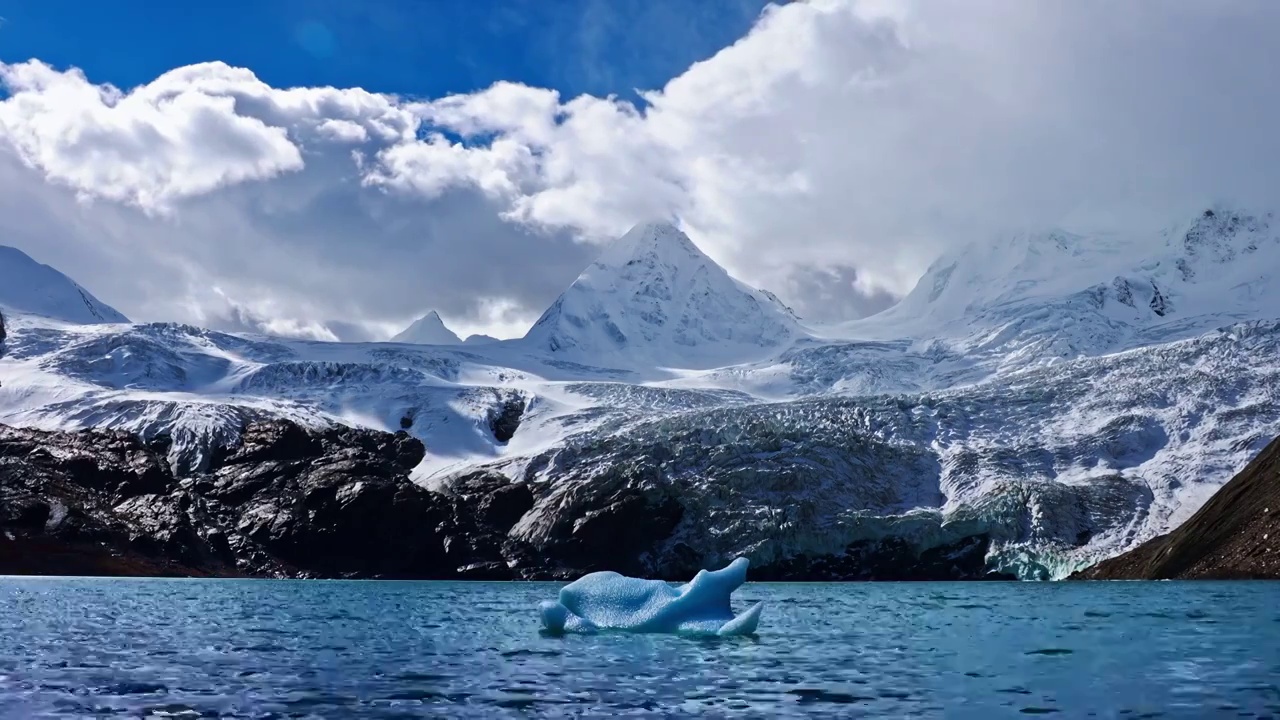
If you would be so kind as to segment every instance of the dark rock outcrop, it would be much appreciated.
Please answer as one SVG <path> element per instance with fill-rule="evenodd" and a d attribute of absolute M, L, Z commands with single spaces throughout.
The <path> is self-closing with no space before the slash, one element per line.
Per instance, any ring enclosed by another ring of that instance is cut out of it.
<path fill-rule="evenodd" d="M 238 446 L 217 452 L 206 473 L 175 479 L 161 454 L 163 443 L 148 445 L 129 435 L 109 432 L 56 433 L 0 427 L 0 572 L 91 572 L 96 574 L 447 577 L 454 573 L 445 561 L 437 525 L 454 510 L 446 499 L 410 483 L 407 473 L 424 457 L 422 444 L 407 435 L 343 428 L 315 431 L 282 420 L 249 424 Z"/>
<path fill-rule="evenodd" d="M 1276 438 L 1238 474 L 1218 491 L 1195 515 L 1174 531 L 1153 539 L 1126 553 L 1104 561 L 1073 576 L 1079 579 L 1280 579 L 1280 438 Z"/>
<path fill-rule="evenodd" d="M 249 422 L 234 445 L 214 452 L 204 472 L 176 478 L 166 460 L 164 437 L 145 443 L 130 434 L 102 431 L 48 432 L 0 426 L 0 573 L 49 574 L 521 579 L 526 578 L 565 578 L 608 567 L 639 572 L 638 559 L 667 537 L 682 512 L 672 501 L 654 508 L 638 496 L 624 492 L 603 499 L 582 518 L 569 518 L 563 536 L 541 548 L 511 539 L 508 531 L 535 506 L 536 495 L 530 486 L 483 473 L 459 479 L 446 494 L 429 491 L 409 481 L 408 474 L 424 457 L 424 446 L 412 436 L 349 428 L 309 429 L 285 420 Z"/>
<path fill-rule="evenodd" d="M 498 407 L 490 411 L 489 418 L 489 424 L 491 432 L 496 440 L 501 443 L 506 443 L 514 436 L 519 427 L 526 409 L 526 404 L 523 398 L 513 398 L 505 401 Z"/>
<path fill-rule="evenodd" d="M 145 442 L 132 435 L 107 431 L 48 432 L 0 426 L 0 573 L 47 574 L 514 579 L 570 579 L 598 569 L 684 581 L 701 567 L 723 561 L 676 540 L 679 529 L 704 520 L 688 512 L 675 488 L 648 471 L 568 488 L 552 483 L 532 485 L 482 471 L 456 478 L 440 493 L 410 482 L 409 473 L 425 457 L 422 443 L 408 435 L 342 427 L 314 429 L 281 420 L 247 422 L 232 445 L 216 449 L 202 471 L 177 477 L 166 459 L 166 438 Z M 922 552 L 900 539 L 855 543 L 838 556 L 794 558 L 753 571 L 753 578 L 783 580 L 985 579 L 986 537 L 977 537 Z"/>
<path fill-rule="evenodd" d="M 165 527 L 148 527 L 147 523 L 130 523 L 118 508 L 130 508 L 134 499 L 169 492 L 174 485 L 163 458 L 131 435 L 109 432 L 54 433 L 0 427 L 0 572 L 15 573 L 126 575 L 240 574 L 233 565 L 215 560 L 197 565 L 182 560 L 193 557 L 194 547 L 180 548 L 178 536 L 187 528 L 170 517 L 177 508 L 177 503 L 155 508 L 154 520 L 166 519 Z"/>
<path fill-rule="evenodd" d="M 633 575 L 651 574 L 645 562 L 671 535 L 683 517 L 684 509 L 674 497 L 650 498 L 633 488 L 627 487 L 613 494 L 599 498 L 571 514 L 561 515 L 552 526 L 549 540 L 544 547 L 554 556 L 562 559 L 571 567 L 593 570 L 612 570 Z"/>
<path fill-rule="evenodd" d="M 984 535 L 965 538 L 954 543 L 921 551 L 902 539 L 890 538 L 851 544 L 843 554 L 810 558 L 802 556 L 761 568 L 752 574 L 755 579 L 774 581 L 816 580 L 829 581 L 916 581 L 957 580 L 1016 580 L 1016 576 L 992 572 L 984 561 L 990 545 L 990 538 Z"/>

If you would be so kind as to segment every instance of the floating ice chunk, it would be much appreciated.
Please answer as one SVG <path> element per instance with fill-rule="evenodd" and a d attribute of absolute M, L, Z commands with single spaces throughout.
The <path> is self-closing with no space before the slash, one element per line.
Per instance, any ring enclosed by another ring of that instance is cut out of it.
<path fill-rule="evenodd" d="M 720 571 L 700 570 L 691 582 L 676 587 L 662 581 L 626 577 L 614 572 L 598 572 L 589 574 L 560 589 L 558 601 L 541 602 L 540 613 L 544 628 L 553 633 L 590 631 L 596 629 L 621 629 L 637 632 L 710 634 L 724 636 L 754 634 L 758 625 L 763 603 L 758 603 L 739 615 L 732 614 L 730 595 L 745 582 L 748 563 L 747 558 L 738 558 Z"/>

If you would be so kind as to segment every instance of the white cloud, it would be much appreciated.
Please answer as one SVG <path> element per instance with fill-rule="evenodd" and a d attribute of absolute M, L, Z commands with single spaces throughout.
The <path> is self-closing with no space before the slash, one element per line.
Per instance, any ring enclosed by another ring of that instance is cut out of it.
<path fill-rule="evenodd" d="M 202 325 L 216 325 L 239 331 L 332 342 L 339 340 L 337 334 L 323 324 L 281 315 L 279 308 L 271 307 L 273 303 L 269 298 L 254 307 L 242 303 L 231 297 L 221 288 L 215 285 L 210 288 L 211 294 L 223 302 L 223 308 L 210 308 L 202 303 L 193 308 Z"/>
<path fill-rule="evenodd" d="M 507 298 L 485 299 L 480 305 L 479 312 L 475 318 L 456 322 L 451 318 L 444 318 L 446 325 L 464 340 L 471 335 L 487 335 L 500 338 L 521 337 L 540 315 L 540 311 L 531 312 L 530 308 L 525 307 Z"/>
<path fill-rule="evenodd" d="M 257 79 L 252 72 L 215 62 L 174 69 L 144 86 L 127 91 L 93 83 L 78 70 L 58 71 L 38 61 L 16 64 L 0 64 L 0 80 L 12 96 L 0 104 L 0 131 L 28 165 L 87 196 L 127 202 L 148 210 L 167 210 L 174 200 L 205 194 L 226 186 L 267 179 L 304 168 L 303 149 L 298 142 L 310 132 L 325 139 L 347 142 L 367 140 L 370 134 L 387 143 L 411 137 L 417 121 L 393 99 L 361 91 L 328 88 L 274 89 Z"/>
<path fill-rule="evenodd" d="M 587 262 L 592 251 L 572 239 L 598 243 L 642 219 L 678 215 L 704 249 L 745 280 L 773 289 L 805 315 L 832 318 L 878 308 L 907 290 L 937 252 L 958 242 L 1024 226 L 1163 226 L 1218 197 L 1252 205 L 1280 205 L 1280 79 L 1271 70 L 1280 63 L 1280 5 L 1242 0 L 1216 3 L 1101 2 L 1046 3 L 816 0 L 769 8 L 747 37 L 646 95 L 643 109 L 615 98 L 563 97 L 551 90 L 504 82 L 476 93 L 413 102 L 356 89 L 271 87 L 246 70 L 214 62 L 176 69 L 141 87 L 125 91 L 34 62 L 0 66 L 10 96 L 0 106 L 0 237 L 54 262 L 133 317 L 180 319 L 322 337 L 396 328 L 435 308 L 463 331 L 517 334 Z"/>
<path fill-rule="evenodd" d="M 522 178 L 533 172 L 535 162 L 532 151 L 526 146 L 511 140 L 497 140 L 483 149 L 472 149 L 451 141 L 439 133 L 432 133 L 425 141 L 393 145 L 377 155 L 381 165 L 365 177 L 368 184 L 417 191 L 430 198 L 438 197 L 447 189 L 464 185 L 473 186 L 494 197 L 519 197 Z"/>
<path fill-rule="evenodd" d="M 282 128 L 269 126 L 258 119 L 237 114 L 234 98 L 185 89 L 174 92 L 139 92 L 127 94 L 109 85 L 94 86 L 79 71 L 58 72 L 37 61 L 16 65 L 0 65 L 0 78 L 12 95 L 0 105 L 0 129 L 29 166 L 41 169 L 51 180 L 62 182 L 86 194 L 134 203 L 155 210 L 174 198 L 201 194 L 230 183 L 266 178 L 302 167 L 303 159 Z"/>
<path fill-rule="evenodd" d="M 586 96 L 552 106 L 548 94 L 507 85 L 426 105 L 423 116 L 458 133 L 495 138 L 462 151 L 479 159 L 506 142 L 528 149 L 530 159 L 508 174 L 509 218 L 574 229 L 594 238 L 618 233 L 637 218 L 677 212 L 715 256 L 749 280 L 781 287 L 797 265 L 855 266 L 860 291 L 904 293 L 937 251 L 958 241 L 1025 226 L 1091 223 L 1120 226 L 1168 221 L 1218 196 L 1233 197 L 1247 203 L 1272 203 L 1280 154 L 1272 127 L 1280 120 L 1280 83 L 1271 71 L 1280 55 L 1270 37 L 1280 26 L 1280 6 L 1252 3 L 1203 5 L 1135 3 L 1120 8 L 1090 0 L 1072 4 L 813 1 L 771 8 L 747 37 L 645 97 L 652 105 L 642 113 L 627 104 Z M 413 174 L 413 168 L 389 163 L 390 175 Z"/>
<path fill-rule="evenodd" d="M 342 142 L 353 143 L 363 143 L 369 139 L 368 133 L 363 126 L 347 120 L 327 119 L 320 123 L 316 128 L 320 133 L 330 139 Z"/>

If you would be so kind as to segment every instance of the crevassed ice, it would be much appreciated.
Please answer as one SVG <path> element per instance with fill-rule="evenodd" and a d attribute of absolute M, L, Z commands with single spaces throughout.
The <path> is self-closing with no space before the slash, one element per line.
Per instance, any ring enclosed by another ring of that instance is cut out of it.
<path fill-rule="evenodd" d="M 599 572 L 588 574 L 561 589 L 558 601 L 544 601 L 540 608 L 542 623 L 552 633 L 591 631 L 597 629 L 617 629 L 635 632 L 709 634 L 723 636 L 755 634 L 764 603 L 757 603 L 739 615 L 733 615 L 730 602 L 732 593 L 745 582 L 749 560 L 739 557 L 720 571 L 700 570 L 691 582 L 676 587 L 662 581 L 627 577 L 614 572 Z"/>

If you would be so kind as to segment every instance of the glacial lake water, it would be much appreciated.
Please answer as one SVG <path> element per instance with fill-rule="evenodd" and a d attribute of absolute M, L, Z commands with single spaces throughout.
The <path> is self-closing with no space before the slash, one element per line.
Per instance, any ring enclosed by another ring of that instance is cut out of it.
<path fill-rule="evenodd" d="M 747 584 L 735 596 L 735 610 L 755 600 L 768 601 L 757 636 L 724 640 L 608 633 L 553 638 L 539 634 L 536 605 L 555 596 L 560 584 L 0 578 L 0 716 L 7 717 L 566 717 L 916 717 L 991 718 L 1037 716 L 1114 718 L 1280 717 L 1280 583 L 1095 583 Z"/>

